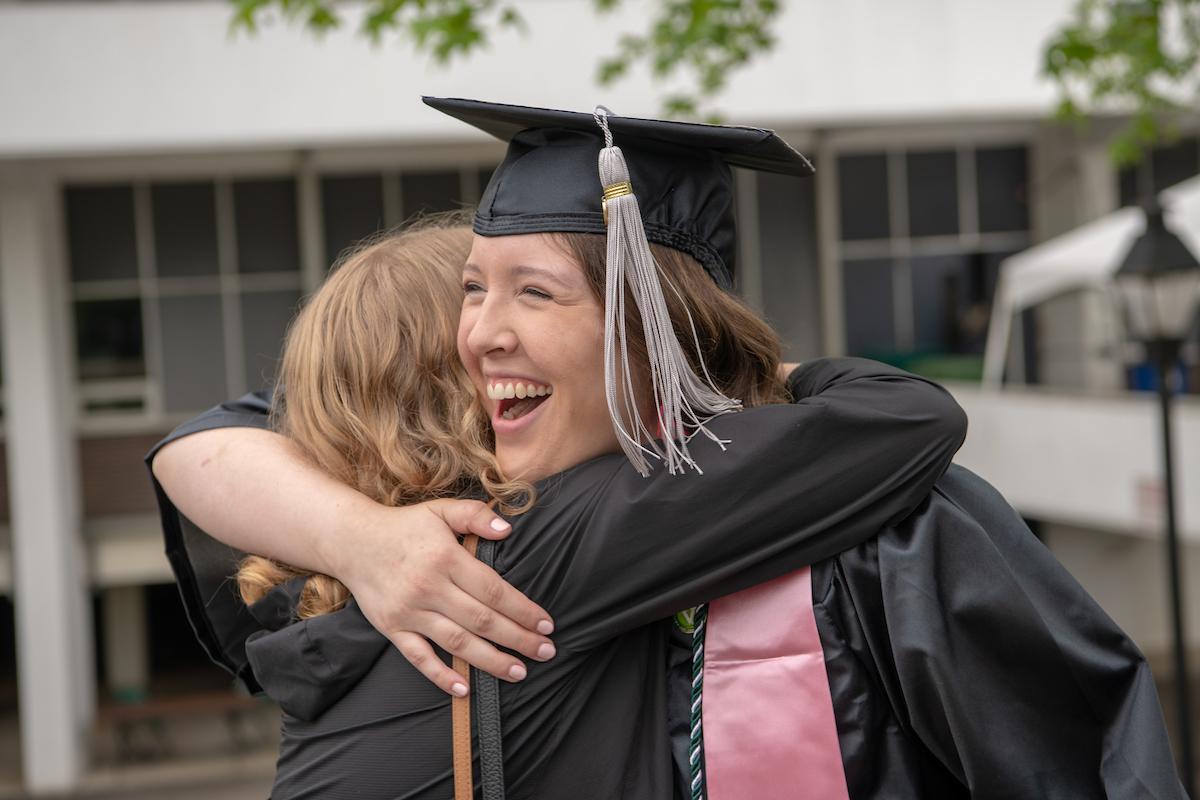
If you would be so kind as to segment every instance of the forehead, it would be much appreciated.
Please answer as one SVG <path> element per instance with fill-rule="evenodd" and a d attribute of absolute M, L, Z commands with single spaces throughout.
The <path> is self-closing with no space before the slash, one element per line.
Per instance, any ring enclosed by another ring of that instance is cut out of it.
<path fill-rule="evenodd" d="M 539 233 L 490 237 L 475 235 L 464 270 L 488 273 L 496 277 L 511 276 L 526 276 L 539 274 L 572 284 L 584 282 L 583 270 L 568 250 L 551 235 Z"/>

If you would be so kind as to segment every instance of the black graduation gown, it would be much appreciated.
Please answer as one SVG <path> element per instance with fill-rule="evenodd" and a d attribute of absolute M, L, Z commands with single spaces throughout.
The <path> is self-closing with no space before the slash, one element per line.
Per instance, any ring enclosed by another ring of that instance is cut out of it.
<path fill-rule="evenodd" d="M 1182 798 L 1151 670 L 1136 647 L 1041 544 L 999 493 L 972 472 L 953 465 L 916 513 L 864 543 L 812 567 L 813 609 L 824 652 L 848 789 L 852 800 L 938 798 L 1073 800 L 1102 797 L 1117 800 Z"/>
<path fill-rule="evenodd" d="M 813 609 L 825 656 L 843 766 L 851 799 L 1035 798 L 1048 800 L 1182 798 L 1151 673 L 1135 647 L 1061 567 L 996 491 L 966 469 L 952 466 L 916 512 L 869 541 L 813 566 Z M 248 650 L 269 691 L 311 722 L 286 714 L 276 797 L 345 797 L 347 765 L 376 782 L 353 786 L 364 797 L 394 797 L 415 762 L 445 763 L 446 703 L 439 691 L 421 681 L 401 680 L 409 668 L 355 609 L 292 626 L 284 613 L 272 622 L 256 604 L 255 612 L 280 633 L 253 636 Z M 563 682 L 532 665 L 529 683 L 502 687 L 510 797 L 670 798 L 666 788 L 652 789 L 651 762 L 661 757 L 656 663 L 671 646 L 671 623 L 659 623 L 622 635 L 568 669 Z M 438 778 L 411 796 L 448 796 L 444 778 Z M 690 669 L 672 672 L 668 681 L 689 682 Z M 396 742 L 405 742 L 405 756 L 388 761 Z M 820 800 L 798 788 L 781 796 Z M 682 776 L 677 773 L 674 797 L 684 797 Z M 532 783 L 516 782 L 516 772 L 535 774 Z M 379 709 L 421 709 L 393 715 Z M 529 768 L 528 752 L 544 756 Z M 627 772 L 637 762 L 646 773 Z"/>
<path fill-rule="evenodd" d="M 537 507 L 514 520 L 514 533 L 496 549 L 499 573 L 554 615 L 558 656 L 547 664 L 530 663 L 525 682 L 500 686 L 505 725 L 506 774 L 510 797 L 672 797 L 674 780 L 665 696 L 670 624 L 660 622 L 676 610 L 738 590 L 842 551 L 910 513 L 942 474 L 966 432 L 962 411 L 939 386 L 883 365 L 855 359 L 813 361 L 795 372 L 789 384 L 799 403 L 751 410 L 712 421 L 714 432 L 733 441 L 726 454 L 701 436 L 693 444 L 705 475 L 639 477 L 619 455 L 598 458 L 540 482 Z M 264 623 L 239 606 L 230 580 L 238 554 L 220 547 L 182 519 L 158 486 L 168 551 L 191 619 L 210 656 L 244 677 L 254 677 L 286 710 L 276 797 L 447 797 L 450 784 L 448 699 L 423 679 L 368 626 L 355 608 L 253 636 L 254 666 L 248 668 L 243 641 Z M 261 396 L 222 407 L 180 429 L 168 440 L 210 427 L 263 424 Z M 257 612 L 272 628 L 287 620 L 278 597 Z"/>

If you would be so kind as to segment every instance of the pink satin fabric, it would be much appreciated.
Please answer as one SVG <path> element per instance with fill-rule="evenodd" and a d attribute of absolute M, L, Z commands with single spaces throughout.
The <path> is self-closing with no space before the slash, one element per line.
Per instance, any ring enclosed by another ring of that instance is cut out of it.
<path fill-rule="evenodd" d="M 810 572 L 808 568 L 710 603 L 704 652 L 703 715 L 705 770 L 709 800 L 772 800 L 849 800 L 822 648 L 813 614 Z"/>

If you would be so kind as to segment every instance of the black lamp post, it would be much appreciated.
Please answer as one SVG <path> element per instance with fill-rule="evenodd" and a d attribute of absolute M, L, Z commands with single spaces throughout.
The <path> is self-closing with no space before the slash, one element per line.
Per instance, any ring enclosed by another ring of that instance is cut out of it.
<path fill-rule="evenodd" d="M 1173 472 L 1170 395 L 1181 347 L 1195 323 L 1200 302 L 1200 261 L 1164 224 L 1162 209 L 1154 198 L 1142 206 L 1146 216 L 1146 231 L 1134 243 L 1115 276 L 1115 287 L 1122 304 L 1128 335 L 1144 345 L 1148 359 L 1157 367 L 1163 449 L 1163 480 L 1165 492 L 1166 539 L 1177 697 L 1178 737 L 1183 784 L 1189 796 L 1194 796 L 1193 785 L 1194 778 L 1189 685 L 1185 642 Z"/>

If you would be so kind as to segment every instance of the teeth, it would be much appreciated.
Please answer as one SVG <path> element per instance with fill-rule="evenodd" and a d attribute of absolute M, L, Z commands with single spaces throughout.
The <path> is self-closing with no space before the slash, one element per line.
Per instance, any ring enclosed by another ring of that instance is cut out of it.
<path fill-rule="evenodd" d="M 487 383 L 486 390 L 488 398 L 493 400 L 512 399 L 520 399 L 542 397 L 552 394 L 553 390 L 551 386 L 517 381 L 518 382 L 507 382 Z"/>

